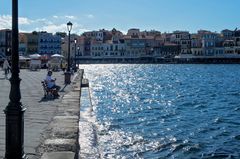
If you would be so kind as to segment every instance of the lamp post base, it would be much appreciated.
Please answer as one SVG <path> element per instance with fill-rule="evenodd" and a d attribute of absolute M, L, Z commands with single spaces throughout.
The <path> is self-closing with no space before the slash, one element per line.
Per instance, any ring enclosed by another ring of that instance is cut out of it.
<path fill-rule="evenodd" d="M 65 84 L 70 84 L 71 82 L 71 72 L 67 71 L 69 72 L 65 72 Z"/>
<path fill-rule="evenodd" d="M 9 104 L 4 111 L 6 115 L 6 148 L 5 159 L 11 159 L 16 158 L 26 159 L 27 157 L 25 153 L 24 152 L 24 147 L 23 142 L 24 144 L 24 113 L 26 109 L 25 107 L 24 109 L 20 102 L 16 103 L 9 102 Z"/>

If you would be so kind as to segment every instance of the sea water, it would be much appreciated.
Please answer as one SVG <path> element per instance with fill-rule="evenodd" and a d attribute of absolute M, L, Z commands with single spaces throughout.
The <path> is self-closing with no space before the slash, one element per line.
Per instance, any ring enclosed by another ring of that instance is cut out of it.
<path fill-rule="evenodd" d="M 80 65 L 80 68 L 84 69 L 86 78 L 90 80 L 91 111 L 92 109 L 91 121 L 95 130 L 88 133 L 95 133 L 94 142 L 94 147 L 102 158 L 145 158 L 149 159 L 162 158 L 174 158 L 178 159 L 191 158 L 233 158 L 240 159 L 240 65 L 192 65 L 188 64 L 184 65 L 176 64 L 178 65 L 158 64 L 154 65 L 148 64 L 110 64 L 106 65 L 102 64 L 96 64 L 94 65 Z M 92 134 L 88 134 L 85 136 L 92 136 Z"/>

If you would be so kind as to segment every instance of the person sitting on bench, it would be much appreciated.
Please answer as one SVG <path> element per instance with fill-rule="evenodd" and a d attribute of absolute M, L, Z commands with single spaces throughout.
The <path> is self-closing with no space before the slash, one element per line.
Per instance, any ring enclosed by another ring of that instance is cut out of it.
<path fill-rule="evenodd" d="M 52 71 L 48 71 L 47 75 L 45 80 L 47 84 L 47 87 L 50 89 L 55 89 L 56 90 L 53 95 L 56 97 L 59 97 L 58 91 L 59 91 L 61 87 L 57 85 L 56 86 L 55 80 L 56 82 L 56 78 L 53 79 L 52 76 Z"/>

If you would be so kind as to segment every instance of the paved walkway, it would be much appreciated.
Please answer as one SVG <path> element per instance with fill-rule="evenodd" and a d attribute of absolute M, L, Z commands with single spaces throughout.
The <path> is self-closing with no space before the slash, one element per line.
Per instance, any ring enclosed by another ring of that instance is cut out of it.
<path fill-rule="evenodd" d="M 60 94 L 60 99 L 47 99 L 49 100 L 43 99 L 43 92 L 41 82 L 46 76 L 47 70 L 36 71 L 22 70 L 20 72 L 20 77 L 22 80 L 20 85 L 22 98 L 21 101 L 22 103 L 27 109 L 24 115 L 24 150 L 26 154 L 36 154 L 35 150 L 39 145 L 41 141 L 41 137 L 46 128 L 53 119 L 57 111 L 57 107 L 61 102 L 63 95 L 71 91 L 72 87 L 69 85 L 64 88 L 64 77 L 63 72 L 53 72 L 53 77 L 57 77 L 57 84 L 61 86 L 63 90 Z M 4 78 L 3 72 L 4 71 L 0 70 L 0 158 L 3 158 L 5 154 L 5 115 L 3 111 L 8 104 L 9 98 L 10 82 Z"/>

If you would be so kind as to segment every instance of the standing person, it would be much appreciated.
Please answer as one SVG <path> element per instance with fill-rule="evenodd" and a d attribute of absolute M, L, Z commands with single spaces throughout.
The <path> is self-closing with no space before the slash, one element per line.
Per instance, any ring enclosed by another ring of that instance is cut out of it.
<path fill-rule="evenodd" d="M 3 69 L 5 73 L 5 79 L 7 79 L 7 76 L 11 67 L 10 66 L 7 59 L 5 59 L 3 65 Z"/>
<path fill-rule="evenodd" d="M 47 66 L 47 70 L 50 70 L 51 69 L 51 65 L 49 60 L 48 59 Z"/>
<path fill-rule="evenodd" d="M 58 91 L 59 91 L 61 87 L 57 85 L 56 86 L 55 80 L 56 82 L 56 78 L 53 79 L 52 76 L 52 71 L 48 71 L 47 75 L 45 80 L 47 84 L 47 87 L 50 89 L 56 89 L 56 92 L 54 94 L 55 97 L 59 97 Z"/>

